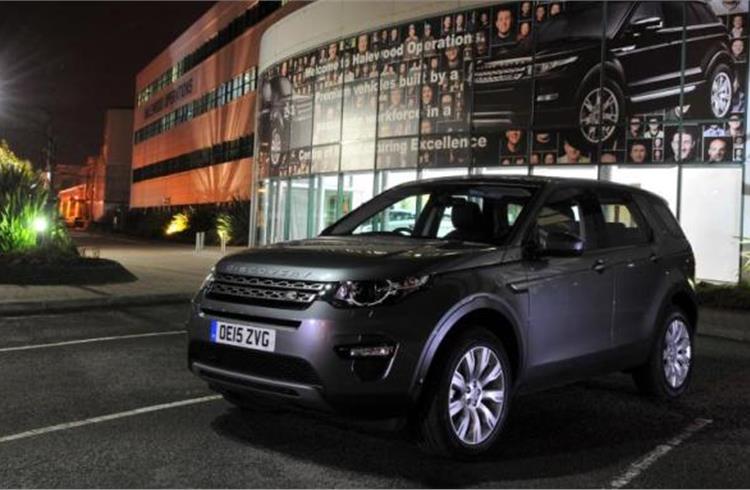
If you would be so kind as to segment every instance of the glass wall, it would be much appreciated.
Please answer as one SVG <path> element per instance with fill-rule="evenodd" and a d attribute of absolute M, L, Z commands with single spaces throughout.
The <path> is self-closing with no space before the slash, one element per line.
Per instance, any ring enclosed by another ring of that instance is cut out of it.
<path fill-rule="evenodd" d="M 269 200 L 261 242 L 314 235 L 366 199 L 407 179 L 472 174 L 543 175 L 611 180 L 644 187 L 665 197 L 690 234 L 697 223 L 683 207 L 689 199 L 686 174 L 693 169 L 742 171 L 745 163 L 748 19 L 748 2 L 519 1 L 449 12 L 339 38 L 268 67 L 260 76 L 258 127 L 258 179 L 268 179 Z M 721 273 L 705 275 L 732 281 L 726 266 Z M 721 260 L 738 262 L 739 248 Z M 740 224 L 721 233 L 741 236 Z M 289 208 L 283 218 L 273 215 L 285 205 Z M 283 193 L 291 184 L 291 199 Z"/>

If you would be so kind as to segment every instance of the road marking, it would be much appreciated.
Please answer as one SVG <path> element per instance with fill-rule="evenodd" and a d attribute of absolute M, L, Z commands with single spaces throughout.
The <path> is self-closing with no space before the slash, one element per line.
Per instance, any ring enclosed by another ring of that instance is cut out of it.
<path fill-rule="evenodd" d="M 0 437 L 0 443 L 8 442 L 37 436 L 50 433 L 114 420 L 127 417 L 173 408 L 203 403 L 218 400 L 223 397 L 219 395 L 212 395 L 202 397 L 184 400 L 170 403 L 148 406 L 132 410 L 95 417 L 31 430 L 15 434 Z"/>
<path fill-rule="evenodd" d="M 665 443 L 658 446 L 650 452 L 635 462 L 631 464 L 625 472 L 610 482 L 610 488 L 618 489 L 623 488 L 636 478 L 658 460 L 677 447 L 694 434 L 713 422 L 712 419 L 697 418 L 686 427 L 682 432 Z"/>
<path fill-rule="evenodd" d="M 117 336 L 112 336 L 92 338 L 77 340 L 43 344 L 37 344 L 13 347 L 0 348 L 0 353 L 18 351 L 38 349 L 88 343 L 127 339 L 153 337 L 157 336 L 178 335 L 185 334 L 186 330 L 174 330 L 176 331 L 155 332 L 139 334 L 133 334 Z"/>

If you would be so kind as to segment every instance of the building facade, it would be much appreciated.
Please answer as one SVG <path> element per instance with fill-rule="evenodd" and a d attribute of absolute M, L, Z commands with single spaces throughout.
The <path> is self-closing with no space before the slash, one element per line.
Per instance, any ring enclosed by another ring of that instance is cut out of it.
<path fill-rule="evenodd" d="M 147 208 L 228 202 L 234 199 L 245 200 L 250 199 L 252 159 L 254 146 L 254 120 L 258 49 L 262 30 L 286 12 L 294 10 L 296 5 L 284 7 L 278 2 L 243 1 L 239 2 L 219 2 L 214 6 L 137 75 L 136 82 L 134 125 L 132 136 L 132 182 L 130 200 L 130 208 Z"/>
<path fill-rule="evenodd" d="M 235 198 L 252 199 L 251 245 L 310 237 L 374 195 L 402 182 L 441 176 L 477 174 L 558 176 L 610 180 L 645 188 L 664 197 L 688 234 L 697 256 L 697 277 L 706 280 L 737 283 L 741 272 L 741 237 L 750 233 L 750 178 L 747 171 L 748 0 L 599 2 L 549 1 L 370 1 L 320 0 L 313 2 L 218 3 L 138 75 L 134 122 L 131 209 L 222 202 Z"/>
<path fill-rule="evenodd" d="M 128 108 L 108 109 L 105 115 L 102 147 L 98 155 L 88 157 L 83 166 L 58 165 L 55 169 L 55 182 L 61 215 L 69 223 L 87 224 L 92 221 L 111 223 L 115 216 L 125 211 L 129 204 L 132 152 L 133 110 Z"/>
<path fill-rule="evenodd" d="M 737 282 L 741 274 L 740 237 L 748 231 L 746 178 L 748 5 L 746 1 L 676 2 L 367 2 L 322 1 L 311 4 L 279 20 L 260 38 L 259 89 L 262 96 L 257 113 L 257 163 L 254 217 L 258 244 L 313 236 L 371 196 L 402 182 L 439 176 L 477 174 L 544 175 L 610 180 L 645 188 L 664 197 L 684 228 L 697 254 L 697 277 L 707 280 Z"/>

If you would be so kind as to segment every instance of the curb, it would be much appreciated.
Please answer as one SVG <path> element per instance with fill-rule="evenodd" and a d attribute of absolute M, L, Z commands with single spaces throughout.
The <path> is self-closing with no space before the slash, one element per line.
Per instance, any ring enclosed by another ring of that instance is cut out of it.
<path fill-rule="evenodd" d="M 743 342 L 750 342 L 750 312 L 734 310 L 727 310 L 711 308 L 700 308 L 699 313 L 698 335 L 716 337 Z"/>
<path fill-rule="evenodd" d="M 125 296 L 115 296 L 96 298 L 86 298 L 66 300 L 34 301 L 13 302 L 4 304 L 0 303 L 0 317 L 36 315 L 42 313 L 56 313 L 83 310 L 118 307 L 144 306 L 183 303 L 187 303 L 192 299 L 193 293 L 170 293 L 166 294 L 137 295 Z"/>

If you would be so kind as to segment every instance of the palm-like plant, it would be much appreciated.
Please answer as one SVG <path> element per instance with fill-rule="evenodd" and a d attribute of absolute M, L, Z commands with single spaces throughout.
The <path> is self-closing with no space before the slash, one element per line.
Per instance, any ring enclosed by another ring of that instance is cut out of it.
<path fill-rule="evenodd" d="M 32 169 L 29 162 L 18 158 L 9 148 L 6 142 L 2 141 L 0 145 L 0 253 L 24 251 L 34 248 L 37 244 L 37 234 L 32 225 L 34 220 L 38 217 L 44 215 L 47 199 L 47 193 L 40 174 Z"/>

